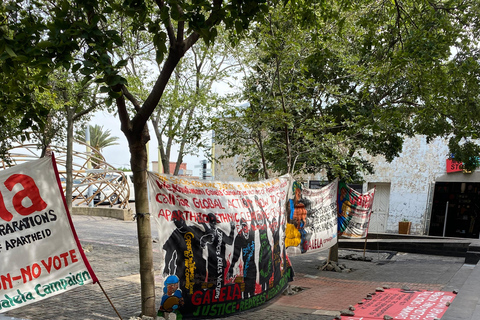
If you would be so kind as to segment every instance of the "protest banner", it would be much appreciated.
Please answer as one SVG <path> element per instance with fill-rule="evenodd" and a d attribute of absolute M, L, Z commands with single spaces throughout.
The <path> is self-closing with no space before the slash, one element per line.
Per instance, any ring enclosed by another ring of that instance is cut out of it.
<path fill-rule="evenodd" d="M 293 270 L 286 254 L 284 242 L 285 226 L 285 207 L 289 183 L 288 176 L 257 182 L 227 182 L 199 180 L 167 175 L 159 175 L 149 172 L 148 179 L 151 212 L 158 228 L 159 243 L 163 257 L 164 293 L 159 311 L 160 316 L 172 312 L 185 318 L 205 318 L 229 316 L 264 304 L 282 292 L 293 277 Z"/>
<path fill-rule="evenodd" d="M 363 194 L 347 186 L 344 182 L 340 182 L 338 188 L 338 201 L 337 205 L 338 209 L 338 231 L 341 236 L 348 238 L 365 238 L 368 233 L 368 228 L 372 211 L 375 189 L 371 189 L 367 193 Z"/>
<path fill-rule="evenodd" d="M 98 281 L 85 256 L 74 229 L 66 204 L 53 155 L 18 165 L 0 172 L 0 313 L 6 312 L 19 307 L 48 298 L 74 288 Z"/>
<path fill-rule="evenodd" d="M 320 189 L 313 189 L 303 188 L 299 182 L 295 181 L 292 186 L 292 193 L 293 199 L 289 200 L 287 219 L 286 247 L 298 247 L 302 253 L 313 250 L 321 251 L 329 248 L 337 243 L 337 194 L 338 178 L 336 180 Z"/>
<path fill-rule="evenodd" d="M 394 288 L 387 289 L 383 292 L 377 292 L 371 300 L 365 300 L 360 304 L 355 305 L 355 316 L 342 316 L 341 320 L 383 320 L 388 315 L 391 319 L 404 320 L 427 320 L 440 319 L 447 309 L 449 304 L 454 300 L 455 294 L 451 292 L 435 291 L 425 291 L 405 290 Z"/>

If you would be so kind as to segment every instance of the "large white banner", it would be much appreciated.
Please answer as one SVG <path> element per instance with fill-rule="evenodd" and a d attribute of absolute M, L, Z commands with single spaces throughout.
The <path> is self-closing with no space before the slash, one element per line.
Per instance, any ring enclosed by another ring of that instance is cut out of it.
<path fill-rule="evenodd" d="M 150 209 L 158 227 L 159 243 L 163 257 L 164 294 L 161 299 L 159 314 L 173 312 L 185 319 L 223 317 L 254 308 L 264 304 L 281 293 L 293 276 L 293 270 L 287 257 L 284 243 L 285 227 L 285 207 L 289 182 L 288 178 L 284 177 L 256 182 L 237 182 L 203 181 L 167 175 L 156 175 L 149 172 Z"/>
<path fill-rule="evenodd" d="M 313 189 L 303 188 L 301 184 L 295 181 L 292 186 L 292 195 L 287 216 L 286 246 L 299 248 L 301 253 L 314 250 L 321 251 L 329 248 L 337 243 L 337 194 L 338 178 L 336 180 L 320 189 Z"/>
<path fill-rule="evenodd" d="M 89 265 L 75 233 L 71 219 L 67 209 L 53 156 L 21 164 L 0 172 L 0 313 L 30 304 L 98 280 Z"/>

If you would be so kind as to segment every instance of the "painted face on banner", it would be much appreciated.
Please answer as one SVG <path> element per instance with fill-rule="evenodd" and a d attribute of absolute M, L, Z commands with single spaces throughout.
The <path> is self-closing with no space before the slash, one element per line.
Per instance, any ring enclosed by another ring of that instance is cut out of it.
<path fill-rule="evenodd" d="M 275 218 L 273 218 L 271 224 L 270 223 L 270 227 L 273 233 L 274 232 L 277 230 L 278 227 L 278 224 Z"/>
<path fill-rule="evenodd" d="M 241 231 L 241 232 L 245 239 L 248 239 L 249 234 L 249 230 L 247 222 L 243 219 L 242 218 L 240 223 L 242 228 Z"/>
<path fill-rule="evenodd" d="M 178 231 L 183 232 L 185 232 L 184 228 L 186 225 L 186 223 L 184 219 L 182 214 L 181 213 L 177 213 L 177 215 L 172 219 Z"/>
<path fill-rule="evenodd" d="M 217 220 L 216 222 L 216 217 L 214 213 L 209 213 L 208 215 L 208 219 L 209 223 L 212 228 L 216 228 Z"/>

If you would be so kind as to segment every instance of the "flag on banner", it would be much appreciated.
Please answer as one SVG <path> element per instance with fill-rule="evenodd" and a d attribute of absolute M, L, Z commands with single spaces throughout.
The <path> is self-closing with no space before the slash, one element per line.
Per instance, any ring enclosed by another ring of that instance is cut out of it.
<path fill-rule="evenodd" d="M 375 187 L 367 192 L 368 193 L 362 194 L 347 186 L 344 182 L 339 182 L 338 201 L 338 231 L 343 237 L 352 238 L 364 238 L 367 236 L 372 210 L 375 191 Z"/>
<path fill-rule="evenodd" d="M 282 292 L 293 277 L 293 270 L 286 254 L 284 242 L 285 228 L 285 205 L 289 183 L 287 176 L 253 183 L 239 182 L 202 181 L 167 175 L 159 175 L 149 172 L 148 179 L 150 198 L 150 210 L 158 228 L 159 242 L 163 256 L 164 293 L 158 314 L 173 312 L 184 318 L 199 318 L 224 317 L 262 305 Z"/>
<path fill-rule="evenodd" d="M 329 248 L 337 243 L 337 194 L 338 178 L 336 180 L 320 189 L 313 189 L 303 188 L 299 182 L 295 181 L 292 186 L 292 193 L 293 199 L 289 200 L 287 216 L 286 247 L 299 247 L 302 253 L 312 250 L 324 250 Z"/>
<path fill-rule="evenodd" d="M 98 281 L 86 258 L 75 232 L 66 204 L 53 155 L 21 164 L 0 172 L 0 313 L 5 312 L 39 301 L 92 282 Z"/>

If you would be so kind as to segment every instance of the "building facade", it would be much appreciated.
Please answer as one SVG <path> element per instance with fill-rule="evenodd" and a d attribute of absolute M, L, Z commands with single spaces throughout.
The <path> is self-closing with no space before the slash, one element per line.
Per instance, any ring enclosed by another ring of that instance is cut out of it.
<path fill-rule="evenodd" d="M 383 157 L 365 157 L 374 164 L 374 174 L 364 176 L 364 182 L 359 186 L 363 192 L 375 187 L 376 191 L 373 212 L 370 227 L 370 232 L 398 233 L 399 221 L 411 221 L 411 234 L 454 237 L 479 238 L 480 222 L 480 172 L 465 173 L 458 164 L 448 159 L 448 149 L 447 140 L 438 138 L 427 144 L 425 136 L 416 136 L 405 140 L 402 153 L 389 164 Z M 215 180 L 237 181 L 242 180 L 236 172 L 236 167 L 241 160 L 241 155 L 223 161 L 215 165 Z M 325 181 L 324 177 L 320 175 L 302 177 L 307 181 Z M 216 155 L 221 155 L 221 147 L 217 146 L 215 151 Z"/>

